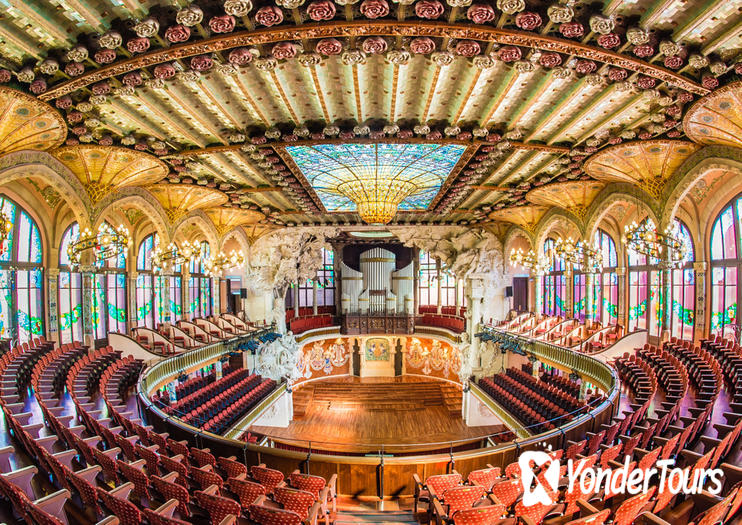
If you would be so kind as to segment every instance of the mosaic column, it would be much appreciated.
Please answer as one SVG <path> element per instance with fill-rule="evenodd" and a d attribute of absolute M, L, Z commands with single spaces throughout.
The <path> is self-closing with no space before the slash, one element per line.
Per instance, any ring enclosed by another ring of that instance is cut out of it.
<path fill-rule="evenodd" d="M 163 323 L 169 323 L 171 320 L 170 297 L 170 290 L 169 281 L 170 277 L 166 276 L 158 275 L 155 278 L 159 281 L 160 285 L 160 298 L 162 305 L 162 316 L 161 318 Z"/>
<path fill-rule="evenodd" d="M 93 324 L 93 309 L 97 311 L 97 323 L 102 322 L 101 316 L 105 313 L 105 306 L 98 305 L 99 297 L 96 292 L 95 281 L 96 281 L 92 266 L 80 267 L 82 279 L 82 289 L 83 311 L 82 320 L 84 345 L 90 348 L 94 347 L 95 332 Z"/>
<path fill-rule="evenodd" d="M 192 315 L 190 300 L 190 272 L 187 264 L 183 265 L 181 286 L 182 312 L 182 319 L 186 321 L 191 321 Z"/>
<path fill-rule="evenodd" d="M 585 307 L 586 325 L 591 328 L 595 312 L 594 296 L 595 280 L 596 274 L 592 273 L 588 273 L 586 276 L 585 299 Z"/>
<path fill-rule="evenodd" d="M 221 282 L 220 278 L 211 278 L 212 294 L 212 316 L 218 316 L 220 312 L 221 300 Z"/>
<path fill-rule="evenodd" d="M 543 282 L 543 276 L 539 275 L 533 276 L 532 273 L 529 279 L 529 309 L 537 315 L 543 311 L 543 298 L 542 294 Z"/>
<path fill-rule="evenodd" d="M 51 341 L 60 343 L 58 328 L 59 325 L 58 320 L 58 286 L 59 268 L 49 268 L 46 272 L 48 283 L 48 309 L 47 338 Z"/>
<path fill-rule="evenodd" d="M 316 279 L 314 279 L 313 282 L 313 315 L 317 316 L 318 312 L 318 304 L 317 306 L 318 298 L 318 283 Z"/>
<path fill-rule="evenodd" d="M 139 324 L 136 296 L 138 273 L 136 272 L 131 272 L 127 278 L 127 289 L 129 293 L 127 295 L 127 320 L 126 325 L 129 332 Z"/>
<path fill-rule="evenodd" d="M 441 267 L 440 260 L 436 259 L 436 266 L 437 278 L 436 282 L 437 294 L 437 300 L 436 304 L 437 308 L 437 314 L 441 314 L 442 310 L 442 296 L 441 298 L 442 282 Z"/>
<path fill-rule="evenodd" d="M 699 340 L 707 336 L 706 315 L 706 273 L 708 269 L 708 265 L 705 261 L 693 262 L 693 270 L 695 274 L 695 293 L 694 332 L 694 339 Z"/>
<path fill-rule="evenodd" d="M 565 312 L 565 318 L 570 319 L 574 317 L 574 273 L 572 267 L 568 265 L 564 272 L 565 288 L 564 308 Z"/>
<path fill-rule="evenodd" d="M 661 323 L 660 340 L 663 341 L 669 340 L 671 331 L 672 297 L 672 291 L 671 287 L 672 277 L 672 269 L 659 269 L 661 301 L 662 307 L 662 316 Z"/>
<path fill-rule="evenodd" d="M 628 302 L 627 271 L 626 267 L 616 267 L 617 283 L 617 291 L 618 303 L 617 322 L 624 327 L 625 332 L 628 328 L 627 308 Z"/>

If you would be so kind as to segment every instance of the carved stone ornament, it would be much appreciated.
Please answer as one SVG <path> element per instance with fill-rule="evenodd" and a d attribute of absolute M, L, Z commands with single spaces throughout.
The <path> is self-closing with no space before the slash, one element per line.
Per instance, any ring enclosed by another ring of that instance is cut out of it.
<path fill-rule="evenodd" d="M 204 14 L 200 7 L 192 5 L 179 11 L 176 15 L 176 19 L 177 23 L 185 26 L 190 27 L 194 26 L 202 22 Z"/>
<path fill-rule="evenodd" d="M 138 37 L 143 38 L 149 38 L 157 35 L 160 25 L 156 19 L 149 17 L 134 26 L 134 30 Z"/>
<path fill-rule="evenodd" d="M 123 39 L 121 34 L 115 31 L 108 31 L 99 37 L 98 43 L 102 48 L 114 50 L 121 46 L 123 42 Z"/>
<path fill-rule="evenodd" d="M 558 24 L 571 22 L 574 16 L 574 10 L 569 6 L 560 4 L 556 4 L 549 7 L 547 11 L 547 15 L 552 23 Z"/>
<path fill-rule="evenodd" d="M 226 13 L 233 16 L 238 17 L 242 17 L 247 16 L 250 11 L 251 11 L 253 6 L 251 0 L 226 0 L 223 6 Z"/>

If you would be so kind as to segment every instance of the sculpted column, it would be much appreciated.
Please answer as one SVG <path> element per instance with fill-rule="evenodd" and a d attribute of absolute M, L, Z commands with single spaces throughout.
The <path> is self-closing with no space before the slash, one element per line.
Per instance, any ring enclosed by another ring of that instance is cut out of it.
<path fill-rule="evenodd" d="M 627 309 L 628 301 L 627 271 L 626 267 L 616 267 L 617 283 L 617 291 L 618 303 L 617 322 L 624 327 L 624 334 L 627 333 L 628 325 Z"/>
<path fill-rule="evenodd" d="M 484 295 L 484 284 L 481 278 L 472 278 L 469 282 L 469 303 L 468 308 L 469 318 L 467 328 L 468 339 L 470 342 L 470 352 L 475 360 L 479 355 L 479 339 L 473 336 L 477 331 L 481 321 L 482 309 L 482 302 Z"/>
<path fill-rule="evenodd" d="M 58 330 L 58 289 L 59 268 L 50 268 L 46 271 L 48 282 L 48 303 L 49 307 L 48 312 L 48 316 L 47 333 L 49 340 L 57 343 L 61 343 Z"/>
<path fill-rule="evenodd" d="M 571 265 L 567 265 L 564 272 L 565 288 L 564 308 L 565 312 L 565 318 L 569 319 L 574 317 L 574 272 Z"/>
<path fill-rule="evenodd" d="M 105 313 L 105 305 L 97 304 L 100 299 L 95 290 L 95 282 L 96 278 L 93 272 L 94 268 L 92 265 L 79 267 L 82 278 L 82 283 L 83 313 L 82 317 L 83 325 L 83 333 L 84 345 L 90 348 L 94 348 L 94 343 L 93 310 L 95 308 L 99 323 L 103 322 L 102 318 Z"/>
<path fill-rule="evenodd" d="M 694 332 L 694 340 L 700 340 L 707 335 L 706 322 L 706 273 L 709 265 L 704 261 L 700 261 L 693 263 L 693 270 L 695 274 L 695 293 Z"/>
<path fill-rule="evenodd" d="M 441 294 L 442 286 L 442 282 L 441 265 L 440 260 L 436 259 L 436 272 L 437 278 L 436 282 L 437 294 L 437 299 L 436 304 L 437 310 L 437 314 L 442 314 L 442 299 Z"/>

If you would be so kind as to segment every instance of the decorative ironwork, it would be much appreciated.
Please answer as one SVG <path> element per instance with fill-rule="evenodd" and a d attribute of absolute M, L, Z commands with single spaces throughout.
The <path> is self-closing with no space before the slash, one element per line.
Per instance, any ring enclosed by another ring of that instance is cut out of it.
<path fill-rule="evenodd" d="M 684 263 L 688 255 L 688 248 L 683 241 L 676 221 L 662 233 L 658 232 L 652 220 L 646 220 L 640 224 L 634 223 L 626 226 L 623 241 L 628 249 L 637 254 L 644 255 L 658 260 L 658 265 L 668 268 L 679 267 Z"/>
<path fill-rule="evenodd" d="M 510 263 L 514 266 L 520 266 L 530 270 L 538 275 L 545 274 L 548 264 L 545 258 L 540 257 L 532 250 L 525 254 L 522 249 L 512 250 L 510 256 Z"/>
<path fill-rule="evenodd" d="M 602 253 L 598 250 L 591 248 L 588 244 L 581 240 L 576 242 L 571 238 L 564 239 L 560 238 L 555 242 L 554 249 L 556 256 L 563 260 L 565 265 L 573 267 L 576 270 L 591 273 L 598 273 L 602 271 L 603 267 Z"/>
<path fill-rule="evenodd" d="M 192 259 L 200 254 L 200 246 L 196 243 L 190 243 L 186 241 L 179 246 L 172 241 L 164 250 L 157 246 L 153 249 L 151 256 L 152 268 L 154 272 L 164 274 L 172 273 L 178 266 L 189 263 Z"/>
<path fill-rule="evenodd" d="M 100 226 L 97 233 L 94 234 L 91 230 L 87 228 L 78 235 L 77 239 L 71 242 L 68 246 L 69 265 L 73 268 L 78 267 L 81 263 L 81 257 L 83 253 L 92 250 L 93 252 L 93 263 L 98 265 L 102 264 L 107 260 L 119 256 L 131 247 L 132 241 L 128 229 L 121 225 L 115 231 L 111 226 L 104 222 Z"/>

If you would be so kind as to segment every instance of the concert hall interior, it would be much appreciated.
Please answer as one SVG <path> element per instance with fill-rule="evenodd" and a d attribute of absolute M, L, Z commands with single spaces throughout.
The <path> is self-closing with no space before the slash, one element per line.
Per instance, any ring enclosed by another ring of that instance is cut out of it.
<path fill-rule="evenodd" d="M 47 525 L 742 525 L 742 284 L 742 14 L 742 0 L 5 0 L 0 3 L 0 486 L 0 523 Z"/>

